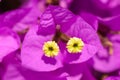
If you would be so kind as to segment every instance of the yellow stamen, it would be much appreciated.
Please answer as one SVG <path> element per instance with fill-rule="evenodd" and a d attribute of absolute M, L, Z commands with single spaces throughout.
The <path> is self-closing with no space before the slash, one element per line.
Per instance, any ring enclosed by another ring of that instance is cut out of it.
<path fill-rule="evenodd" d="M 59 49 L 59 48 L 56 42 L 54 41 L 48 41 L 44 43 L 43 48 L 43 49 L 45 56 L 49 57 L 53 57 L 58 55 Z"/>
<path fill-rule="evenodd" d="M 79 38 L 73 37 L 72 39 L 71 37 L 67 44 L 67 46 L 66 46 L 69 53 L 77 53 L 81 52 L 84 46 L 84 45 L 83 41 Z"/>
<path fill-rule="evenodd" d="M 106 40 L 104 43 L 104 46 L 107 47 L 108 47 L 108 51 L 110 55 L 114 55 L 113 54 L 114 49 L 113 51 L 113 46 L 112 42 L 107 39 Z"/>

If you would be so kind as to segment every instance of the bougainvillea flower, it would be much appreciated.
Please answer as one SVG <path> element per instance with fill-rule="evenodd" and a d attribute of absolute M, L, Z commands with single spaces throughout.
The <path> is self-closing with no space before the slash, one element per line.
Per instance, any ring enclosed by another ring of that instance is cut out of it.
<path fill-rule="evenodd" d="M 110 53 L 110 49 L 109 48 L 105 48 L 104 47 L 105 51 L 101 53 L 102 55 L 106 54 L 107 56 L 108 57 L 99 58 L 101 57 L 97 56 L 93 58 L 94 62 L 94 68 L 99 71 L 104 72 L 109 72 L 119 69 L 120 65 L 120 63 L 119 59 L 120 55 L 119 56 L 120 50 L 119 51 L 120 46 L 120 42 L 119 44 L 120 38 L 119 40 L 120 35 L 112 35 L 108 37 L 112 44 L 113 45 L 111 49 L 112 53 Z"/>
<path fill-rule="evenodd" d="M 82 17 L 76 16 L 66 9 L 56 6 L 49 6 L 43 14 L 40 19 L 40 24 L 39 29 L 37 26 L 30 29 L 25 38 L 23 44 L 21 52 L 22 65 L 26 66 L 28 68 L 38 71 L 49 71 L 54 70 L 60 67 L 63 67 L 65 63 L 66 64 L 79 63 L 86 61 L 92 57 L 97 51 L 97 49 L 98 49 L 96 44 L 99 43 L 99 40 L 94 29 L 81 18 Z M 57 46 L 57 48 L 53 47 L 56 46 Z M 37 35 L 38 34 L 40 35 Z M 45 45 L 47 46 L 44 46 Z M 68 46 L 70 47 L 67 47 Z"/>
<path fill-rule="evenodd" d="M 100 51 L 102 50 L 99 50 L 96 56 L 93 57 L 94 63 L 94 68 L 99 71 L 104 72 L 111 72 L 120 68 L 120 63 L 119 59 L 120 55 L 119 56 L 120 50 L 119 51 L 120 45 L 120 41 L 119 43 L 120 39 L 119 28 L 117 25 L 119 25 L 119 18 L 118 16 L 116 17 L 104 19 L 99 18 L 99 23 L 98 32 L 99 38 L 100 36 L 101 43 L 103 46 L 102 52 L 99 52 Z M 101 55 L 103 56 L 100 56 Z"/>
<path fill-rule="evenodd" d="M 5 56 L 12 52 L 16 50 L 20 47 L 20 41 L 18 35 L 14 32 L 8 28 L 6 27 L 2 27 L 4 28 L 0 28 L 0 63 L 2 61 Z"/>

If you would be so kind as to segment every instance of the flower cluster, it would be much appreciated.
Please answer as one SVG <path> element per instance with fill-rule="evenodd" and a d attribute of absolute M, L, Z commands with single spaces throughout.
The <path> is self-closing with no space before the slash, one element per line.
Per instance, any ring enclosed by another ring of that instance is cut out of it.
<path fill-rule="evenodd" d="M 120 29 L 119 25 L 120 17 L 120 0 L 16 0 L 14 3 L 14 0 L 10 2 L 5 0 L 1 0 L 0 3 L 0 80 L 120 80 L 120 49 L 119 51 L 120 45 Z M 7 4 L 7 7 L 3 6 Z"/>

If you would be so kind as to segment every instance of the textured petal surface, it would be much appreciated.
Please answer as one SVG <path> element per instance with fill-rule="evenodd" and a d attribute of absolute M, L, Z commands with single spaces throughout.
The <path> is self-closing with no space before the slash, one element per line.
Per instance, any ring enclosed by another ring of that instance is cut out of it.
<path fill-rule="evenodd" d="M 55 31 L 56 24 L 57 25 L 62 25 L 63 23 L 63 25 L 67 23 L 68 21 L 71 22 L 71 23 L 67 24 L 70 25 L 72 22 L 75 18 L 74 19 L 75 15 L 74 15 L 68 10 L 61 7 L 55 6 L 49 6 L 46 10 L 41 17 L 40 27 L 39 28 L 38 33 L 41 34 L 41 28 L 45 28 L 44 29 L 45 32 L 47 29 L 47 33 L 54 33 Z M 49 28 L 49 32 L 48 30 Z"/>
<path fill-rule="evenodd" d="M 80 16 L 89 24 L 97 31 L 98 27 L 98 21 L 97 16 L 95 16 L 91 14 L 86 12 L 82 12 L 81 14 L 80 12 Z"/>

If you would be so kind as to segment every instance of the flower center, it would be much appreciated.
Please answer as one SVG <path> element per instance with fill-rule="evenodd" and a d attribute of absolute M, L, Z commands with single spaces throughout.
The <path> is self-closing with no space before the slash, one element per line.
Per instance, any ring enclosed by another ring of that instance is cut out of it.
<path fill-rule="evenodd" d="M 73 46 L 74 47 L 78 47 L 78 43 L 74 43 Z"/>
<path fill-rule="evenodd" d="M 54 47 L 52 47 L 47 48 L 51 51 L 55 50 L 52 48 Z"/>
<path fill-rule="evenodd" d="M 79 38 L 75 37 L 71 38 L 70 39 L 67 43 L 67 46 L 66 47 L 69 53 L 77 53 L 81 52 L 84 46 L 84 45 L 83 41 Z"/>
<path fill-rule="evenodd" d="M 43 49 L 45 56 L 49 57 L 53 57 L 58 55 L 59 49 L 59 48 L 56 42 L 54 41 L 48 41 L 44 43 L 43 48 Z"/>
<path fill-rule="evenodd" d="M 70 38 L 70 37 L 65 34 L 64 33 L 60 31 L 60 25 L 57 25 L 56 27 L 56 31 L 54 36 L 52 40 L 58 43 L 60 40 L 66 43 L 66 41 L 67 43 Z"/>

